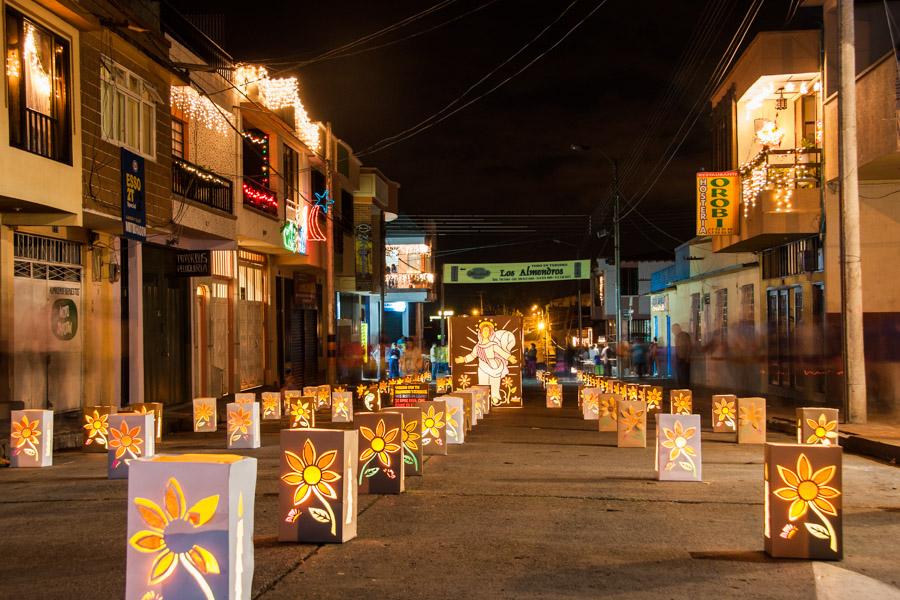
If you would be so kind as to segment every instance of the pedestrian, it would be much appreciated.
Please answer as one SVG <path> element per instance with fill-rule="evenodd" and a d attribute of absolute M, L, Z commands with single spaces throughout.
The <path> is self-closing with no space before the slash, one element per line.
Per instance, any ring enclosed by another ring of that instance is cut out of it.
<path fill-rule="evenodd" d="M 654 337 L 648 348 L 648 371 L 651 377 L 659 377 L 657 360 L 658 352 L 658 339 Z"/>
<path fill-rule="evenodd" d="M 689 388 L 690 382 L 690 364 L 692 349 L 692 343 L 691 336 L 677 324 L 672 327 L 672 331 L 675 335 L 676 365 L 676 378 L 679 388 Z"/>
<path fill-rule="evenodd" d="M 437 379 L 440 366 L 440 335 L 438 338 L 432 345 L 430 350 L 431 372 L 431 377 L 432 381 L 436 381 Z"/>
<path fill-rule="evenodd" d="M 606 376 L 611 376 L 612 373 L 611 368 L 611 360 L 613 356 L 612 348 L 608 343 L 604 342 L 603 346 L 600 353 L 601 375 Z"/>
<path fill-rule="evenodd" d="M 635 371 L 638 377 L 642 378 L 646 375 L 647 359 L 647 348 L 642 339 L 637 339 L 632 345 L 632 362 Z"/>
<path fill-rule="evenodd" d="M 389 378 L 393 379 L 400 377 L 400 362 L 401 354 L 397 344 L 393 342 L 388 353 Z"/>
<path fill-rule="evenodd" d="M 631 347 L 629 341 L 626 339 L 622 339 L 619 343 L 616 351 L 618 372 L 618 376 L 622 378 L 626 377 L 631 366 L 630 362 L 631 360 Z"/>
<path fill-rule="evenodd" d="M 526 370 L 526 376 L 532 378 L 536 376 L 537 358 L 537 350 L 536 346 L 533 342 L 528 350 L 525 351 Z"/>

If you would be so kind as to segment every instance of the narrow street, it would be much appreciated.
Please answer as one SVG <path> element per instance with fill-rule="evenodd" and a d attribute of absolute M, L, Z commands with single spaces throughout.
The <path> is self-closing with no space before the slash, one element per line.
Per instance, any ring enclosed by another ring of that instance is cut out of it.
<path fill-rule="evenodd" d="M 595 422 L 584 421 L 575 406 L 575 386 L 567 386 L 564 409 L 545 409 L 540 388 L 528 388 L 525 409 L 494 410 L 461 446 L 451 446 L 449 455 L 428 458 L 424 477 L 407 479 L 407 492 L 399 496 L 360 496 L 359 537 L 344 545 L 292 545 L 277 542 L 277 429 L 265 430 L 262 449 L 244 452 L 259 459 L 256 501 L 254 599 L 309 598 L 652 598 L 755 597 L 799 599 L 841 597 L 852 589 L 858 597 L 896 598 L 900 582 L 895 551 L 900 532 L 900 472 L 898 468 L 848 454 L 844 456 L 844 561 L 835 564 L 771 559 L 763 555 L 762 446 L 738 446 L 726 435 L 703 431 L 703 483 L 665 483 L 654 480 L 652 440 L 646 449 L 616 449 L 614 434 L 594 432 Z M 0 598 L 122 598 L 124 589 L 126 480 L 107 481 L 105 455 L 67 452 L 57 454 L 54 469 L 0 469 L 0 519 L 4 524 L 4 560 L 0 566 Z M 160 452 L 222 452 L 224 433 L 212 434 L 177 434 L 162 443 Z M 769 441 L 792 441 L 785 435 L 769 433 Z"/>

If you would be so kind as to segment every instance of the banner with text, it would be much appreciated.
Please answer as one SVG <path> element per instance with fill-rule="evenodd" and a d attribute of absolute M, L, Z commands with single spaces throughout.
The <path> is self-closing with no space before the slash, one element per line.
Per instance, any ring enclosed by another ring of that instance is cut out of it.
<path fill-rule="evenodd" d="M 457 283 L 466 284 L 506 283 L 550 281 L 590 279 L 590 260 L 585 260 L 568 261 L 517 263 L 445 264 L 443 272 L 443 282 L 449 284 Z"/>
<path fill-rule="evenodd" d="M 741 194 L 740 180 L 738 172 L 734 171 L 697 173 L 696 179 L 697 195 L 697 236 L 734 235 L 739 234 L 738 223 L 738 214 L 740 206 Z"/>

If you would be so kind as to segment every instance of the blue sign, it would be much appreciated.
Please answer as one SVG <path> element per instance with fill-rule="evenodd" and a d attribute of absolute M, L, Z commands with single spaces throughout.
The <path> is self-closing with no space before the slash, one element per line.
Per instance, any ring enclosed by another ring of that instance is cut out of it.
<path fill-rule="evenodd" d="M 146 238 L 145 179 L 144 158 L 121 147 L 121 178 L 123 234 L 125 238 L 144 242 Z"/>

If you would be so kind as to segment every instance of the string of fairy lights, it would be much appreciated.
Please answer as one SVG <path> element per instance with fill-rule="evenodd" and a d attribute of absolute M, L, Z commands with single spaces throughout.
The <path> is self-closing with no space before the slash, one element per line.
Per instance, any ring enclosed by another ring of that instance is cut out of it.
<path fill-rule="evenodd" d="M 817 175 L 818 160 L 810 161 L 808 159 L 818 155 L 818 149 L 798 148 L 782 150 L 772 150 L 768 146 L 764 146 L 755 156 L 739 167 L 742 189 L 742 212 L 745 219 L 749 217 L 762 193 L 766 191 L 773 191 L 774 212 L 790 212 L 793 208 L 794 189 L 807 185 L 815 187 L 813 182 Z M 775 155 L 789 157 L 793 164 L 770 164 L 771 157 Z"/>

